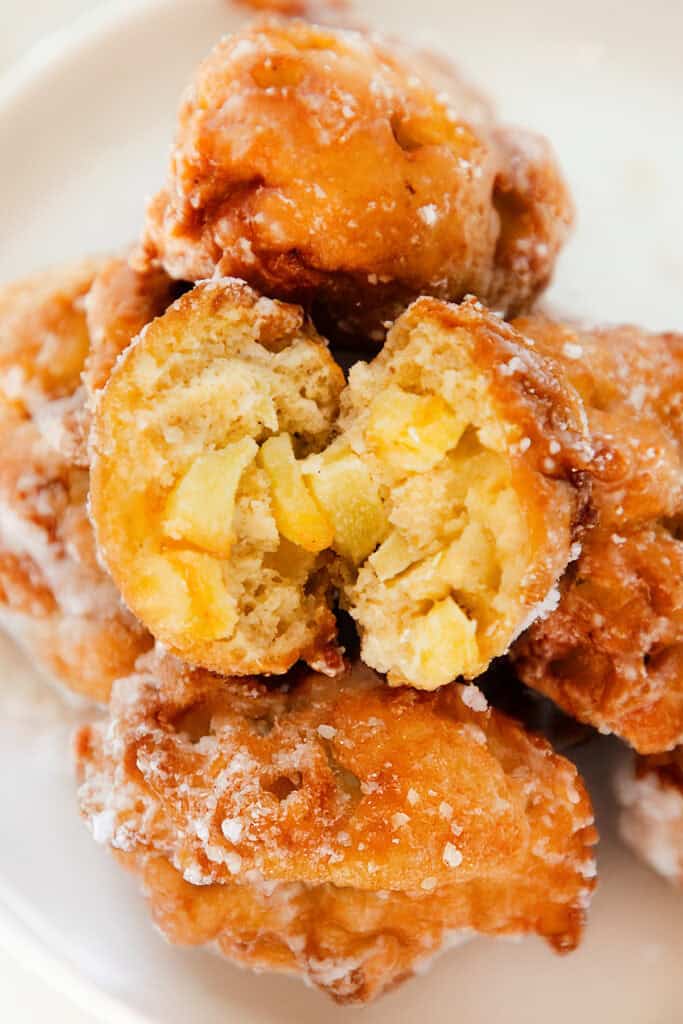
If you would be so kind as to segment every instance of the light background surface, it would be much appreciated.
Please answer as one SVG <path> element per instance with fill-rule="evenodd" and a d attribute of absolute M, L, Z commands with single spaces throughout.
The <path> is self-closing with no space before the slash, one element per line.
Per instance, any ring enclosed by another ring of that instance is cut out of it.
<path fill-rule="evenodd" d="M 54 1024 L 92 1024 L 96 1019 L 92 1014 L 80 1009 L 68 998 L 56 991 L 54 987 L 44 982 L 36 972 L 22 967 L 17 955 L 14 938 L 4 934 L 0 924 L 0 1018 L 7 1024 L 35 1024 L 47 1020 Z M 68 28 L 77 17 L 94 6 L 91 0 L 33 0 L 29 3 L 20 3 L 16 0 L 0 0 L 0 75 L 4 72 L 30 48 L 48 33 Z"/>

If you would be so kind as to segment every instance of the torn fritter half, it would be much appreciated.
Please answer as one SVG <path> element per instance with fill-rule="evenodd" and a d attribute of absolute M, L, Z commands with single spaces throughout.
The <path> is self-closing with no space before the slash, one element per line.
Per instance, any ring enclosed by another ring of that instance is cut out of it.
<path fill-rule="evenodd" d="M 131 669 L 139 654 L 150 647 L 151 636 L 122 606 L 117 590 L 99 565 L 87 512 L 88 474 L 83 464 L 80 424 L 85 406 L 81 375 L 91 345 L 85 310 L 87 292 L 104 266 L 103 261 L 89 260 L 37 274 L 0 290 L 0 622 L 27 650 L 30 656 L 70 689 L 92 699 L 106 700 L 112 680 Z"/>
<path fill-rule="evenodd" d="M 475 678 L 536 618 L 548 613 L 558 599 L 557 582 L 575 553 L 587 509 L 586 469 L 591 455 L 581 403 L 553 360 L 541 357 L 524 337 L 472 299 L 457 306 L 422 297 L 390 329 L 385 346 L 372 362 L 355 364 L 342 399 L 341 434 L 323 455 L 304 466 L 315 492 L 325 493 L 327 479 L 346 450 L 360 458 L 380 495 L 386 524 L 379 548 L 359 550 L 353 573 L 344 565 L 343 601 L 360 629 L 363 661 L 388 675 L 389 682 L 433 689 L 460 676 Z"/>
<path fill-rule="evenodd" d="M 149 204 L 137 265 L 161 265 L 172 277 L 194 281 L 221 275 L 240 277 L 269 296 L 303 303 L 323 319 L 324 329 L 381 343 L 386 325 L 421 293 L 458 301 L 471 292 L 501 311 L 522 312 L 547 283 L 572 218 L 571 200 L 548 144 L 538 136 L 497 123 L 484 103 L 457 78 L 419 55 L 360 32 L 329 29 L 299 21 L 283 21 L 262 20 L 221 41 L 200 67 L 181 104 L 176 140 L 165 185 Z"/>
<path fill-rule="evenodd" d="M 171 941 L 191 945 L 212 944 L 231 959 L 251 968 L 293 972 L 343 1002 L 366 1002 L 407 977 L 458 936 L 538 933 L 560 952 L 576 947 L 595 882 L 591 848 L 596 839 L 590 802 L 575 767 L 503 714 L 490 709 L 477 687 L 453 685 L 433 694 L 387 688 L 376 674 L 359 665 L 337 680 L 304 672 L 275 688 L 253 679 L 230 680 L 187 667 L 167 656 L 150 655 L 140 662 L 136 673 L 115 686 L 110 722 L 85 727 L 77 737 L 81 810 L 96 840 L 108 845 L 142 879 L 156 924 Z"/>
<path fill-rule="evenodd" d="M 672 749 L 683 737 L 683 467 L 683 334 L 652 334 L 636 327 L 618 327 L 592 331 L 559 324 L 538 316 L 516 321 L 514 326 L 534 342 L 539 351 L 558 359 L 584 401 L 595 452 L 592 495 L 597 521 L 584 537 L 581 555 L 564 576 L 558 609 L 530 629 L 513 650 L 516 668 L 524 682 L 551 697 L 568 713 L 604 732 L 614 732 L 643 754 Z"/>
<path fill-rule="evenodd" d="M 332 672 L 342 667 L 335 644 L 336 622 L 330 607 L 329 548 L 334 532 L 301 480 L 297 459 L 321 450 L 329 440 L 337 416 L 344 375 L 299 308 L 260 297 L 240 281 L 205 282 L 184 296 L 146 330 L 117 365 L 98 403 L 92 441 L 91 508 L 101 553 L 127 604 L 159 640 L 185 659 L 225 673 L 283 673 L 301 657 Z"/>
<path fill-rule="evenodd" d="M 299 309 L 259 297 L 239 281 L 218 280 L 197 285 L 144 333 L 116 367 L 99 401 L 93 438 L 92 511 L 101 552 L 128 605 L 158 638 L 186 660 L 226 674 L 282 673 L 301 657 L 332 672 L 342 667 L 333 647 L 332 583 L 361 630 L 363 659 L 396 682 L 434 689 L 460 676 L 477 677 L 533 619 L 553 605 L 556 585 L 574 551 L 586 507 L 586 465 L 591 455 L 580 403 L 551 360 L 539 357 L 525 339 L 474 301 L 456 307 L 431 299 L 418 300 L 393 327 L 384 350 L 372 363 L 355 365 L 345 391 L 342 373 Z"/>

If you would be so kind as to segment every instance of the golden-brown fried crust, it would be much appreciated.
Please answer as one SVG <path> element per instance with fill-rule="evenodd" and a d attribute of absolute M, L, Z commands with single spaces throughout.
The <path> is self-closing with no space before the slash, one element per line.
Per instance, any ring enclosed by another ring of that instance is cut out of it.
<path fill-rule="evenodd" d="M 637 757 L 627 765 L 620 765 L 616 780 L 616 790 L 621 809 L 619 828 L 624 840 L 642 860 L 663 876 L 678 885 L 683 885 L 683 747 L 679 747 L 668 753 Z"/>
<path fill-rule="evenodd" d="M 359 665 L 339 681 L 307 673 L 274 690 L 255 680 L 230 681 L 155 655 L 140 662 L 137 673 L 115 688 L 110 727 L 86 726 L 77 740 L 81 809 L 96 838 L 112 846 L 142 876 L 157 923 L 172 941 L 191 944 L 215 942 L 226 955 L 252 967 L 287 970 L 304 976 L 341 1001 L 366 1001 L 413 972 L 458 932 L 496 934 L 538 932 L 560 951 L 576 946 L 594 882 L 590 847 L 596 839 L 590 803 L 575 768 L 507 717 L 489 709 L 476 687 L 450 686 L 434 694 L 384 688 L 379 677 Z"/>
<path fill-rule="evenodd" d="M 589 332 L 551 323 L 543 318 L 529 318 L 515 322 L 541 349 L 560 359 L 584 401 L 596 453 L 593 472 L 593 498 L 598 522 L 584 539 L 581 557 L 564 578 L 559 609 L 523 636 L 513 654 L 521 679 L 555 699 L 566 711 L 602 730 L 617 733 L 643 754 L 672 748 L 683 736 L 683 544 L 680 539 L 680 524 L 683 513 L 683 335 L 654 335 L 630 326 Z"/>
<path fill-rule="evenodd" d="M 133 338 L 152 320 L 163 313 L 179 294 L 179 285 L 158 268 L 144 273 L 134 270 L 125 255 L 112 259 L 104 265 L 94 280 L 87 297 L 87 323 L 90 340 L 83 376 L 84 383 L 91 395 L 103 388 L 117 359 L 128 346 Z"/>
<path fill-rule="evenodd" d="M 507 311 L 523 311 L 547 282 L 572 215 L 570 199 L 547 143 L 522 131 L 497 127 L 457 77 L 449 77 L 449 95 L 443 91 L 444 69 L 360 33 L 329 30 L 298 21 L 281 22 L 264 20 L 221 42 L 202 65 L 180 108 L 178 133 L 166 185 L 151 202 L 137 261 L 140 266 L 161 264 L 172 277 L 196 281 L 218 273 L 243 278 L 266 294 L 312 305 L 324 328 L 382 340 L 384 321 L 394 319 L 411 300 L 424 293 L 456 301 L 471 292 Z"/>
<path fill-rule="evenodd" d="M 89 347 L 84 298 L 103 261 L 92 260 L 46 272 L 4 288 L 0 294 L 0 359 L 3 395 L 0 410 L 0 621 L 50 673 L 75 691 L 96 700 L 106 700 L 112 680 L 129 671 L 138 656 L 150 646 L 150 636 L 122 607 L 115 588 L 98 564 L 86 508 L 88 475 L 76 453 L 70 424 L 79 421 L 84 402 L 79 376 Z"/>

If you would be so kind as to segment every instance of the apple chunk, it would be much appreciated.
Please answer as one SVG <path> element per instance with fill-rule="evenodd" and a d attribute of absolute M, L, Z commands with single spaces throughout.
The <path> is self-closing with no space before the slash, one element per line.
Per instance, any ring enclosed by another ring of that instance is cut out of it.
<path fill-rule="evenodd" d="M 319 456 L 311 456 L 302 466 L 312 492 L 334 527 L 333 547 L 343 557 L 357 565 L 364 560 L 387 535 L 389 525 L 378 490 L 367 468 L 359 457 L 344 443 L 335 443 Z"/>
<path fill-rule="evenodd" d="M 381 458 L 385 460 L 396 470 L 408 472 L 421 472 L 433 468 L 449 451 L 457 446 L 467 426 L 467 420 L 459 416 L 441 396 L 426 396 L 410 393 L 396 386 L 389 386 L 375 398 L 371 408 L 369 420 L 365 433 L 368 445 Z"/>
<path fill-rule="evenodd" d="M 259 461 L 269 477 L 274 517 L 279 531 L 284 537 L 308 551 L 317 552 L 331 546 L 334 536 L 333 526 L 306 486 L 300 465 L 295 458 L 291 438 L 288 434 L 282 434 L 264 441 L 259 454 Z"/>
<path fill-rule="evenodd" d="M 184 540 L 195 546 L 220 557 L 228 557 L 234 539 L 232 527 L 237 489 L 243 472 L 256 456 L 259 447 L 252 438 L 244 438 L 220 450 L 208 452 L 196 458 L 169 495 L 166 503 L 163 527 L 165 535 L 175 540 Z"/>
<path fill-rule="evenodd" d="M 469 676 L 476 670 L 479 660 L 479 652 L 476 637 L 476 623 L 468 618 L 452 597 L 447 597 L 433 605 L 430 611 L 416 621 L 410 628 L 410 642 L 413 649 L 414 671 L 431 684 L 429 688 L 436 688 L 450 682 L 461 675 Z"/>
<path fill-rule="evenodd" d="M 162 630 L 173 632 L 190 629 L 198 639 L 206 640 L 227 638 L 233 633 L 237 622 L 237 605 L 225 588 L 220 562 L 210 555 L 194 551 L 176 551 L 160 555 L 146 556 L 138 575 L 145 610 L 159 621 Z"/>

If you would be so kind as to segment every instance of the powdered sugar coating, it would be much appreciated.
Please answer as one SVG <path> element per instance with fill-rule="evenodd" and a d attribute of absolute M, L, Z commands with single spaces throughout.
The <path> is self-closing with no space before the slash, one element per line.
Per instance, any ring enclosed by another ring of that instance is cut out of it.
<path fill-rule="evenodd" d="M 621 763 L 615 779 L 616 793 L 622 808 L 618 827 L 623 839 L 643 861 L 668 880 L 679 885 L 683 884 L 683 751 L 679 748 L 670 754 L 640 758 Z"/>
<path fill-rule="evenodd" d="M 453 931 L 469 930 L 490 934 L 537 931 L 559 948 L 571 948 L 578 939 L 584 906 L 591 890 L 592 810 L 574 768 L 514 723 L 494 711 L 473 712 L 460 699 L 456 685 L 432 694 L 390 690 L 372 673 L 360 666 L 339 681 L 308 674 L 276 690 L 250 680 L 231 682 L 157 655 L 141 661 L 137 674 L 118 682 L 109 725 L 88 726 L 78 738 L 81 808 L 94 833 L 143 876 L 157 922 L 172 940 L 197 944 L 216 942 L 225 954 L 251 966 L 295 971 L 342 1001 L 366 1001 L 411 972 L 442 945 Z M 330 740 L 320 734 L 321 723 L 336 729 Z M 483 742 L 470 735 L 474 719 Z"/>
<path fill-rule="evenodd" d="M 523 681 L 547 694 L 569 713 L 606 733 L 615 732 L 643 753 L 670 749 L 683 739 L 683 542 L 679 534 L 683 515 L 683 335 L 651 334 L 635 327 L 579 329 L 535 316 L 517 321 L 515 325 L 534 341 L 538 350 L 559 360 L 584 401 L 595 452 L 591 473 L 595 522 L 582 538 L 582 547 L 561 583 L 557 607 L 530 629 L 512 651 Z"/>

